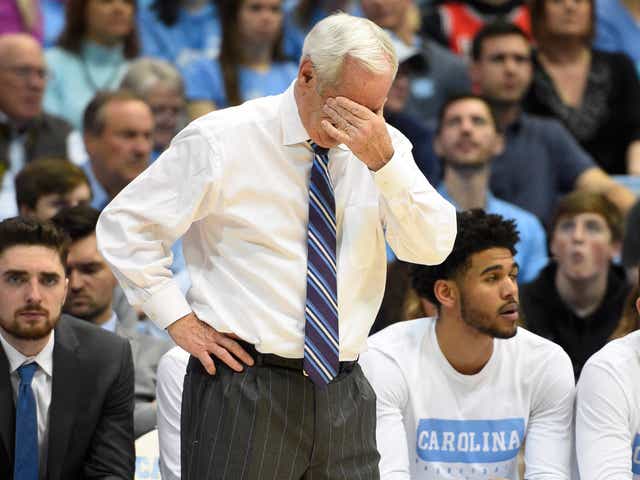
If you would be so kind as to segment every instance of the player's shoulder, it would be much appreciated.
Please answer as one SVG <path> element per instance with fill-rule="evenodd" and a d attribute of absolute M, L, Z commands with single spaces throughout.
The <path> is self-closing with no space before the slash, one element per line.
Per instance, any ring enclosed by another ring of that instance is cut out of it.
<path fill-rule="evenodd" d="M 612 372 L 621 372 L 634 367 L 640 374 L 640 329 L 628 334 L 623 337 L 610 341 L 598 351 L 590 357 L 585 366 L 585 368 L 596 366 Z"/>
<path fill-rule="evenodd" d="M 571 368 L 572 363 L 568 355 L 561 346 L 522 327 L 518 327 L 517 333 L 513 338 L 505 340 L 501 340 L 512 353 L 512 356 L 527 370 L 529 366 L 533 367 L 541 365 L 558 365 Z"/>
<path fill-rule="evenodd" d="M 425 335 L 429 334 L 435 320 L 434 318 L 420 318 L 418 319 L 398 322 L 390 325 L 382 330 L 369 337 L 368 342 L 368 347 L 370 351 L 378 351 L 394 358 L 403 357 L 418 349 L 422 343 Z"/>

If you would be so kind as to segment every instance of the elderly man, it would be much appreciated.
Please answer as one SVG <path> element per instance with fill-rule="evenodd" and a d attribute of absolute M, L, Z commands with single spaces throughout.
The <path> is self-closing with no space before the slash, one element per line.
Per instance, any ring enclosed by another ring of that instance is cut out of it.
<path fill-rule="evenodd" d="M 102 210 L 112 198 L 148 166 L 153 143 L 152 139 L 154 124 L 153 115 L 148 105 L 134 93 L 124 90 L 110 92 L 100 92 L 94 97 L 85 110 L 83 121 L 84 128 L 83 135 L 89 159 L 83 166 L 90 181 L 93 194 L 92 207 Z"/>
<path fill-rule="evenodd" d="M 211 472 L 224 478 L 378 478 L 378 455 L 375 443 L 375 396 L 357 364 L 383 293 L 386 262 L 384 235 L 399 258 L 418 263 L 440 263 L 450 251 L 456 232 L 455 209 L 438 194 L 416 167 L 407 138 L 385 124 L 382 110 L 398 64 L 389 36 L 370 21 L 339 13 L 318 22 L 306 38 L 297 78 L 284 94 L 250 101 L 236 108 L 220 110 L 196 120 L 174 139 L 169 149 L 106 208 L 98 224 L 98 243 L 131 300 L 140 305 L 159 326 L 167 328 L 176 343 L 192 354 L 187 371 L 182 406 L 182 478 L 190 479 L 209 478 Z M 169 274 L 169 246 L 184 232 L 184 250 L 193 285 L 186 300 Z"/>
<path fill-rule="evenodd" d="M 41 47 L 32 36 L 24 34 L 8 34 L 0 36 L 0 219 L 18 214 L 14 196 L 13 179 L 26 163 L 38 158 L 55 156 L 72 160 L 76 163 L 81 163 L 85 156 L 80 135 L 63 119 L 43 113 L 42 100 L 48 75 Z"/>

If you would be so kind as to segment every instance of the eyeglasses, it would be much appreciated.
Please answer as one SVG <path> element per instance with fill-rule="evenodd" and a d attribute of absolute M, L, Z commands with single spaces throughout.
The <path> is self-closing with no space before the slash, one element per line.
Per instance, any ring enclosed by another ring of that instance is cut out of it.
<path fill-rule="evenodd" d="M 40 68 L 28 66 L 9 66 L 2 69 L 8 71 L 14 75 L 22 80 L 27 80 L 34 75 L 40 80 L 46 81 L 51 78 L 51 73 L 45 68 Z"/>

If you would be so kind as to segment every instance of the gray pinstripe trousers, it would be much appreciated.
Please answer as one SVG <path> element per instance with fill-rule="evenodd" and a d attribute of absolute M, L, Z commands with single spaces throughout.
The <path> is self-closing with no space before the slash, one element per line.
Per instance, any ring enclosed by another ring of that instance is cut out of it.
<path fill-rule="evenodd" d="M 217 374 L 209 377 L 196 358 L 191 356 L 185 379 L 182 404 L 181 429 L 182 480 L 343 480 L 379 480 L 379 457 L 375 440 L 376 407 L 375 394 L 358 365 L 348 372 L 343 372 L 325 388 L 317 388 L 301 371 L 267 365 L 248 367 L 241 373 L 235 373 L 215 358 Z"/>

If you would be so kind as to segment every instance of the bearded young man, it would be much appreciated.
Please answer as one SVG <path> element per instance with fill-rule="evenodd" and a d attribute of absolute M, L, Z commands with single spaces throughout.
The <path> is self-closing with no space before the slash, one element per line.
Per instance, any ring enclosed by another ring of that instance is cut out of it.
<path fill-rule="evenodd" d="M 60 315 L 67 291 L 65 264 L 68 251 L 68 237 L 51 224 L 32 219 L 12 218 L 0 223 L 0 478 L 11 480 L 60 480 L 72 478 L 133 478 L 134 468 L 133 422 L 134 378 L 131 350 L 127 341 L 81 320 Z"/>
<path fill-rule="evenodd" d="M 525 478 L 569 479 L 574 389 L 573 372 L 569 358 L 559 346 L 518 327 L 519 313 L 517 276 L 518 266 L 514 259 L 518 235 L 513 221 L 477 210 L 458 213 L 458 234 L 451 254 L 442 264 L 434 267 L 416 266 L 413 275 L 413 285 L 421 299 L 437 306 L 438 316 L 394 324 L 369 338 L 369 350 L 361 356 L 362 367 L 377 396 L 377 442 L 381 456 L 380 471 L 382 480 L 478 479 L 518 479 L 517 455 L 525 441 Z"/>

